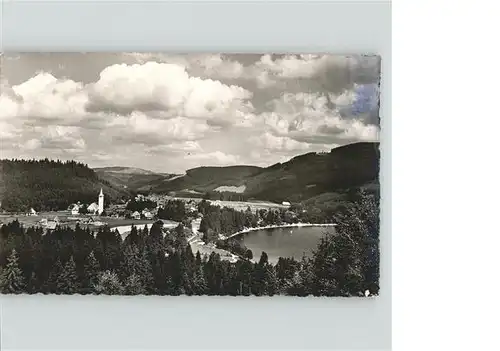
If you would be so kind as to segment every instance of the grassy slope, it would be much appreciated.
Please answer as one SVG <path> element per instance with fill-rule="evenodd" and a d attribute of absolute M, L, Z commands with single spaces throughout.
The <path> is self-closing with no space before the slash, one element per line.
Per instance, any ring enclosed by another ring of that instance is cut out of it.
<path fill-rule="evenodd" d="M 83 165 L 62 164 L 53 162 L 33 162 L 0 160 L 0 198 L 2 202 L 2 208 L 9 210 L 25 210 L 31 207 L 38 209 L 63 209 L 72 203 L 77 201 L 88 202 L 97 201 L 97 196 L 101 187 L 109 200 L 121 198 L 128 195 L 128 191 L 116 187 L 104 180 L 100 179 L 94 171 Z"/>

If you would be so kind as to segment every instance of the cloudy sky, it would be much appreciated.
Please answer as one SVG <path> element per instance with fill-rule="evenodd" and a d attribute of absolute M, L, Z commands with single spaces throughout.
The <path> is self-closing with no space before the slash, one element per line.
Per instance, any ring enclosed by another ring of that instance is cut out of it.
<path fill-rule="evenodd" d="M 267 166 L 306 152 L 327 151 L 337 146 L 360 141 L 376 141 L 379 136 L 379 119 L 378 115 L 380 60 L 374 56 L 304 55 L 219 55 L 197 54 L 182 55 L 138 53 L 107 54 L 103 53 L 33 53 L 27 54 L 2 54 L 0 65 L 0 158 L 45 158 L 74 159 L 88 164 L 92 167 L 109 166 L 130 166 L 165 172 L 179 173 L 192 167 L 246 164 Z"/>

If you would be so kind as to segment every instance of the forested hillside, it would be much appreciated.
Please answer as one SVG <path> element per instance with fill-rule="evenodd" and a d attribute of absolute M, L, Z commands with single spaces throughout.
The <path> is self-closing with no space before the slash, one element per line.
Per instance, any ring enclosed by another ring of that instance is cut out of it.
<path fill-rule="evenodd" d="M 317 195 L 342 189 L 362 186 L 373 181 L 378 180 L 380 155 L 378 143 L 356 143 L 333 149 L 328 153 L 311 153 L 298 156 L 285 163 L 274 165 L 265 169 L 257 175 L 246 180 L 246 193 L 250 196 L 260 199 L 275 201 L 302 201 Z"/>
<path fill-rule="evenodd" d="M 126 190 L 116 188 L 107 182 L 100 179 L 94 171 L 84 164 L 73 161 L 56 161 L 45 159 L 43 160 L 0 160 L 0 192 L 1 210 L 16 212 L 29 210 L 31 207 L 38 211 L 57 210 L 65 209 L 71 204 L 77 202 L 88 203 L 96 201 L 101 187 L 109 200 L 117 199 L 127 195 Z"/>
<path fill-rule="evenodd" d="M 259 173 L 263 169 L 255 166 L 230 166 L 228 167 L 200 167 L 188 170 L 187 170 L 185 175 L 162 183 L 152 189 L 155 192 L 163 193 L 171 191 L 175 191 L 188 189 L 203 193 L 212 191 L 222 185 L 227 186 L 239 186 L 244 184 L 245 180 Z"/>
<path fill-rule="evenodd" d="M 339 190 L 363 186 L 369 183 L 377 185 L 378 181 L 380 152 L 379 151 L 379 143 L 365 142 L 360 142 L 332 149 L 329 153 L 310 153 L 297 156 L 286 162 L 276 164 L 266 168 L 247 166 L 217 167 L 202 167 L 188 170 L 185 176 L 168 181 L 152 187 L 151 191 L 161 193 L 190 190 L 202 193 L 212 193 L 210 198 L 217 198 L 219 193 L 213 194 L 218 187 L 225 186 L 244 187 L 244 192 L 236 194 L 238 200 L 251 199 L 268 200 L 277 202 L 286 201 L 302 201 L 318 195 Z"/>

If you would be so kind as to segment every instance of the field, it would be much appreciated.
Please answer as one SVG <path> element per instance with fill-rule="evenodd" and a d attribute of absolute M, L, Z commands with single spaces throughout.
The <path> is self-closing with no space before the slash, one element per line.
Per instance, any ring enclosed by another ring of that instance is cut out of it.
<path fill-rule="evenodd" d="M 263 201 L 246 202 L 244 201 L 230 201 L 212 200 L 208 200 L 212 205 L 216 206 L 232 208 L 236 210 L 243 211 L 249 207 L 253 211 L 261 209 L 280 208 L 286 209 L 288 206 L 271 202 Z M 176 197 L 167 197 L 167 199 L 172 199 L 181 200 L 187 202 L 192 201 L 196 203 L 200 202 L 203 200 L 200 198 Z"/>

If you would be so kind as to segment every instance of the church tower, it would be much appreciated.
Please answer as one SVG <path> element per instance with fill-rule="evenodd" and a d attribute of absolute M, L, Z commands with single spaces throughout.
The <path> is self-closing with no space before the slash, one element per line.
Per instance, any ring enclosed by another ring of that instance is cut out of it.
<path fill-rule="evenodd" d="M 104 209 L 104 195 L 102 189 L 102 187 L 99 194 L 98 203 L 98 214 L 101 215 L 103 213 Z"/>

